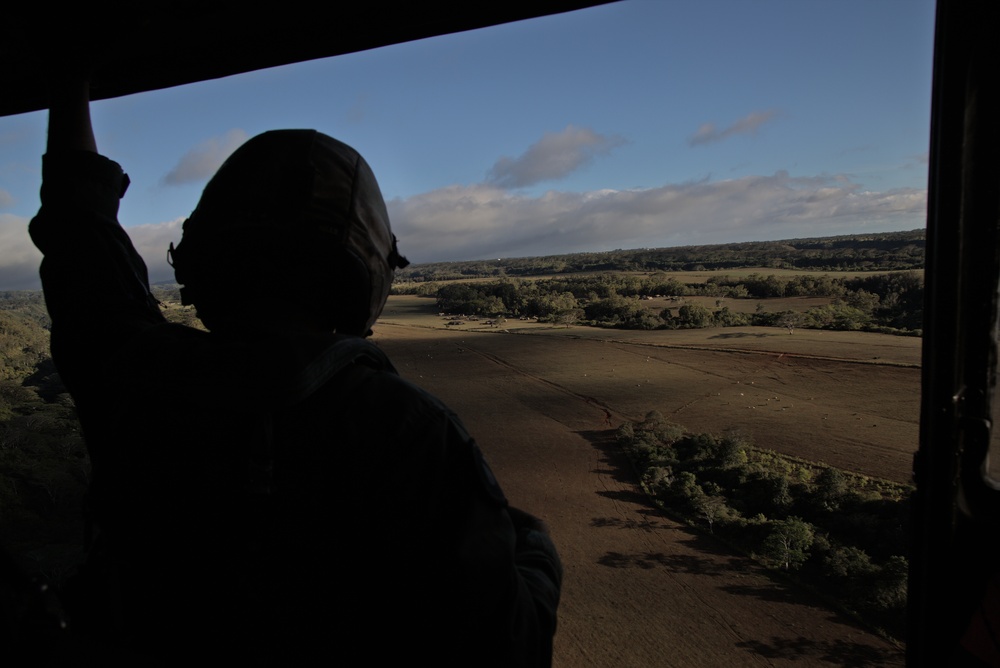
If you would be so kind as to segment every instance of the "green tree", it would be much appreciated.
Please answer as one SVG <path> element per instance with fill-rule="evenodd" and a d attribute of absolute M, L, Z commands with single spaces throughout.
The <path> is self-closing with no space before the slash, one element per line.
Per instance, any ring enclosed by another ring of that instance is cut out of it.
<path fill-rule="evenodd" d="M 551 319 L 554 324 L 560 324 L 567 327 L 577 323 L 584 318 L 584 310 L 581 308 L 572 308 L 568 309 L 563 309 L 556 312 L 551 315 Z"/>
<path fill-rule="evenodd" d="M 859 290 L 849 293 L 845 296 L 844 300 L 848 306 L 858 309 L 868 314 L 872 314 L 879 307 L 880 299 L 878 295 L 859 288 Z"/>
<path fill-rule="evenodd" d="M 507 313 L 507 310 L 504 302 L 500 297 L 494 296 L 488 296 L 483 299 L 480 306 L 478 308 L 478 313 L 491 316 L 498 316 Z"/>
<path fill-rule="evenodd" d="M 905 557 L 896 555 L 889 558 L 880 570 L 877 576 L 873 592 L 874 605 L 886 610 L 900 610 L 905 606 L 907 594 L 908 561 Z"/>
<path fill-rule="evenodd" d="M 852 579 L 868 576 L 874 571 L 874 567 L 868 554 L 862 549 L 852 546 L 839 546 L 832 549 L 823 560 L 824 571 L 829 576 L 837 578 Z"/>
<path fill-rule="evenodd" d="M 758 512 L 763 512 L 769 516 L 777 515 L 781 516 L 792 503 L 793 499 L 787 473 L 774 470 L 756 471 L 751 475 L 741 490 L 742 496 L 747 505 Z"/>
<path fill-rule="evenodd" d="M 815 539 L 814 527 L 800 518 L 792 516 L 784 520 L 773 522 L 771 531 L 765 540 L 762 549 L 766 558 L 776 565 L 786 570 L 796 570 L 802 566 L 809 557 L 809 551 Z"/>
<path fill-rule="evenodd" d="M 713 314 L 713 321 L 715 325 L 723 327 L 728 327 L 745 326 L 750 324 L 750 318 L 744 314 L 732 311 L 727 307 L 723 307 Z"/>
<path fill-rule="evenodd" d="M 683 429 L 667 420 L 665 416 L 658 410 L 650 410 L 645 415 L 643 420 L 639 425 L 642 430 L 650 432 L 654 434 L 658 440 L 672 442 L 683 436 Z"/>
<path fill-rule="evenodd" d="M 678 309 L 678 313 L 676 317 L 677 327 L 682 328 L 702 328 L 711 326 L 714 322 L 712 313 L 706 308 L 698 304 L 685 304 Z"/>
<path fill-rule="evenodd" d="M 747 450 L 751 444 L 749 438 L 737 432 L 733 431 L 726 434 L 719 443 L 717 456 L 719 461 L 720 466 L 724 469 L 739 468 L 745 466 L 748 461 Z"/>
<path fill-rule="evenodd" d="M 818 474 L 815 481 L 815 489 L 816 501 L 824 508 L 828 510 L 837 510 L 842 502 L 847 491 L 847 479 L 841 471 L 835 468 L 827 467 Z"/>
<path fill-rule="evenodd" d="M 692 503 L 696 511 L 707 523 L 709 527 L 710 533 L 714 533 L 714 523 L 721 520 L 727 519 L 733 515 L 734 511 L 727 505 L 725 496 L 719 495 L 703 493 L 692 498 Z"/>
<path fill-rule="evenodd" d="M 649 490 L 657 497 L 669 493 L 670 487 L 674 480 L 673 469 L 669 466 L 652 466 L 643 475 L 643 481 Z"/>
<path fill-rule="evenodd" d="M 698 485 L 696 476 L 687 470 L 675 475 L 670 486 L 670 492 L 679 498 L 690 501 L 694 500 L 699 494 L 704 494 Z"/>

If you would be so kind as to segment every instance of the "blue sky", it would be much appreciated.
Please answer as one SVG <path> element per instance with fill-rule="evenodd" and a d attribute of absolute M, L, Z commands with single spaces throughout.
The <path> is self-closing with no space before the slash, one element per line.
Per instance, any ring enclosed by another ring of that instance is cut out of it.
<path fill-rule="evenodd" d="M 164 256 L 215 168 L 246 138 L 272 128 L 314 127 L 354 146 L 366 157 L 378 177 L 402 251 L 412 262 L 529 256 L 585 251 L 793 238 L 921 228 L 925 222 L 934 4 L 932 0 L 631 0 L 615 4 L 92 104 L 99 150 L 121 163 L 133 180 L 119 215 L 148 263 L 153 281 L 172 278 Z M 0 118 L 0 289 L 37 288 L 38 255 L 24 231 L 37 206 L 46 117 L 45 112 Z"/>

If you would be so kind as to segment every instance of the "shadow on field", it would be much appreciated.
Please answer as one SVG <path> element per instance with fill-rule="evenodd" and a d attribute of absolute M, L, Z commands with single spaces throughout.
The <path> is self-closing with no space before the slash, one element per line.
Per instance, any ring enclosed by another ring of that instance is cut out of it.
<path fill-rule="evenodd" d="M 751 596 L 761 600 L 791 605 L 803 603 L 802 596 L 785 586 L 772 582 L 747 585 L 728 585 L 721 587 L 721 590 L 734 595 Z"/>
<path fill-rule="evenodd" d="M 888 650 L 848 641 L 816 641 L 802 636 L 794 638 L 772 637 L 769 642 L 758 640 L 748 640 L 735 645 L 766 658 L 796 661 L 809 660 L 817 660 L 841 666 L 851 666 L 864 667 L 884 665 L 899 665 L 899 652 Z"/>
<path fill-rule="evenodd" d="M 628 457 L 617 448 L 613 429 L 577 432 L 600 452 L 600 465 L 590 472 L 620 483 L 620 489 L 596 490 L 597 495 L 634 506 L 627 508 L 616 508 L 619 512 L 609 516 L 591 518 L 589 526 L 594 529 L 639 530 L 660 536 L 661 550 L 607 551 L 596 560 L 600 566 L 618 569 L 663 570 L 671 574 L 705 576 L 704 585 L 733 596 L 750 597 L 759 601 L 794 606 L 814 606 L 822 604 L 726 545 L 701 527 L 691 527 L 671 518 L 668 511 L 656 507 L 639 485 L 637 476 Z M 781 637 L 773 636 L 766 640 L 743 640 L 735 643 L 736 647 L 763 658 L 816 664 L 825 663 L 838 666 L 902 666 L 901 652 L 893 648 L 885 648 L 844 640 L 817 640 L 802 636 Z M 831 611 L 831 621 L 846 622 Z"/>
<path fill-rule="evenodd" d="M 669 554 L 657 552 L 627 553 L 610 551 L 598 559 L 599 564 L 613 568 L 639 568 L 643 569 L 662 568 L 675 573 L 687 573 L 713 576 L 729 572 L 747 570 L 749 561 L 734 555 L 715 540 L 693 529 L 671 521 L 662 511 L 654 507 L 639 485 L 636 474 L 627 456 L 616 447 L 613 429 L 598 431 L 594 430 L 577 432 L 601 452 L 601 468 L 592 471 L 622 484 L 622 488 L 596 491 L 599 496 L 638 506 L 630 515 L 640 515 L 639 520 L 629 516 L 594 517 L 590 522 L 590 527 L 653 531 L 657 530 L 675 532 L 674 542 L 685 547 L 685 551 L 698 554 Z"/>
<path fill-rule="evenodd" d="M 628 457 L 617 448 L 613 429 L 577 432 L 601 452 L 601 467 L 591 472 L 609 477 L 623 486 L 619 489 L 608 489 L 596 491 L 599 496 L 637 506 L 627 514 L 591 518 L 590 527 L 650 531 L 666 531 L 673 532 L 669 540 L 677 546 L 676 553 L 644 551 L 632 553 L 609 551 L 596 560 L 598 564 L 611 568 L 636 568 L 645 569 L 662 568 L 670 572 L 712 576 L 737 573 L 754 573 L 764 577 L 752 585 L 722 585 L 720 589 L 734 595 L 755 597 L 763 600 L 790 604 L 803 603 L 803 597 L 777 581 L 748 558 L 737 553 L 708 533 L 672 520 L 667 512 L 656 507 L 638 484 L 637 476 Z"/>
<path fill-rule="evenodd" d="M 576 433 L 592 444 L 602 455 L 600 462 L 605 466 L 590 472 L 609 476 L 617 482 L 635 485 L 638 489 L 638 478 L 632 465 L 626 455 L 617 448 L 615 441 L 615 432 L 613 428 L 604 430 L 583 430 Z"/>
<path fill-rule="evenodd" d="M 735 332 L 731 332 L 729 333 L 722 333 L 707 337 L 710 339 L 730 339 L 749 338 L 762 338 L 774 336 L 776 334 L 768 333 Z"/>
<path fill-rule="evenodd" d="M 648 503 L 648 500 L 644 494 L 637 490 L 606 490 L 595 492 L 600 496 L 614 500 L 639 504 Z"/>
<path fill-rule="evenodd" d="M 673 573 L 683 573 L 712 576 L 718 576 L 724 574 L 727 570 L 724 565 L 713 559 L 694 555 L 669 555 L 661 553 L 626 554 L 615 552 L 609 552 L 597 560 L 599 564 L 614 568 L 639 568 L 643 569 L 664 568 Z"/>
<path fill-rule="evenodd" d="M 596 517 L 591 519 L 590 526 L 596 528 L 646 529 L 676 529 L 676 527 L 668 526 L 661 524 L 654 512 L 643 512 L 641 521 L 630 518 L 612 517 Z"/>
<path fill-rule="evenodd" d="M 711 555 L 720 563 L 725 562 L 725 571 L 730 572 L 737 572 L 741 573 L 760 570 L 748 557 L 737 554 L 731 549 L 710 535 L 701 533 L 694 529 L 684 527 L 685 538 L 676 541 L 691 550 L 707 555 Z"/>

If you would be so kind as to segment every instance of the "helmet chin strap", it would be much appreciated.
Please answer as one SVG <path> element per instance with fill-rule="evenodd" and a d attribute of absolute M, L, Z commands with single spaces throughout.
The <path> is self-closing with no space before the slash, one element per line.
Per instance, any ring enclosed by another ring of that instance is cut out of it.
<path fill-rule="evenodd" d="M 398 241 L 397 237 L 393 234 L 392 239 L 392 247 L 387 259 L 390 268 L 394 270 L 404 268 L 410 264 L 409 260 L 405 257 L 399 254 L 397 246 Z"/>
<path fill-rule="evenodd" d="M 181 284 L 179 289 L 182 305 L 188 306 L 194 304 L 196 291 L 189 286 Z M 176 264 L 177 258 L 177 249 L 171 241 L 167 251 L 167 262 L 175 271 L 175 277 L 176 279 L 177 268 Z M 180 285 L 180 279 L 177 279 Z"/>

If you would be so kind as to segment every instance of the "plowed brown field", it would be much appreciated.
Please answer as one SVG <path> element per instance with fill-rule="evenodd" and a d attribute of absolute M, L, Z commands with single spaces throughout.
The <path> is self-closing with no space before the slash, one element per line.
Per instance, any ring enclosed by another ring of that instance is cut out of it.
<path fill-rule="evenodd" d="M 773 580 L 746 558 L 658 513 L 645 499 L 628 464 L 611 446 L 605 408 L 614 426 L 655 409 L 693 431 L 721 431 L 732 426 L 749 432 L 759 446 L 885 478 L 906 481 L 917 438 L 919 340 L 887 336 L 752 328 L 640 333 L 580 328 L 551 329 L 531 323 L 507 322 L 506 331 L 470 324 L 481 331 L 447 331 L 428 300 L 393 298 L 376 329 L 375 341 L 387 351 L 402 375 L 444 399 L 460 416 L 482 446 L 511 502 L 548 520 L 566 569 L 554 663 L 561 668 L 585 667 L 831 665 L 856 666 L 904 665 L 901 649 L 794 588 Z"/>

